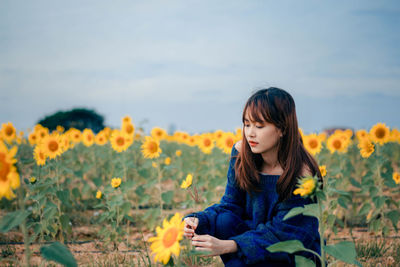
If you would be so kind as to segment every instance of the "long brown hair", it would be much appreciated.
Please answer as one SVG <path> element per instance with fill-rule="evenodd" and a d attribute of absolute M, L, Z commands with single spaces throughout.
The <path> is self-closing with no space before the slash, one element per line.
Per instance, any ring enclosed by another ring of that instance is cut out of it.
<path fill-rule="evenodd" d="M 244 123 L 246 112 L 249 112 L 249 116 L 256 122 L 266 122 L 274 124 L 283 134 L 278 144 L 278 161 L 283 170 L 277 182 L 276 189 L 280 201 L 287 199 L 291 196 L 297 181 L 300 176 L 304 165 L 306 165 L 311 172 L 313 176 L 317 175 L 322 181 L 322 177 L 317 163 L 313 156 L 305 150 L 299 130 L 294 101 L 291 95 L 282 89 L 272 87 L 259 90 L 249 98 L 243 110 L 242 121 Z M 244 134 L 244 127 L 243 129 L 243 137 L 240 151 L 235 164 L 236 179 L 239 187 L 250 193 L 262 191 L 258 186 L 260 181 L 259 173 L 263 165 L 263 159 L 261 154 L 256 154 L 252 152 Z"/>

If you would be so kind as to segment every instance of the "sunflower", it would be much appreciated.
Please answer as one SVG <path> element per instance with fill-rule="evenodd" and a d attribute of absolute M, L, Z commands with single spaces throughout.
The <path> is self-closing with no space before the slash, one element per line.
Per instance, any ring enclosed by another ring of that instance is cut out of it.
<path fill-rule="evenodd" d="M 135 127 L 134 126 L 131 122 L 124 122 L 123 124 L 122 122 L 121 131 L 124 133 L 129 136 L 134 136 Z"/>
<path fill-rule="evenodd" d="M 198 146 L 203 153 L 207 154 L 211 154 L 212 150 L 214 147 L 214 141 L 211 134 L 204 134 L 200 135 L 198 140 L 197 143 Z"/>
<path fill-rule="evenodd" d="M 143 156 L 146 158 L 150 158 L 150 159 L 159 157 L 159 156 L 162 151 L 160 147 L 159 140 L 149 136 L 145 136 L 145 140 L 142 145 L 141 147 Z"/>
<path fill-rule="evenodd" d="M 175 154 L 176 154 L 177 157 L 180 157 L 182 155 L 182 151 L 180 150 L 176 150 Z"/>
<path fill-rule="evenodd" d="M 165 158 L 164 163 L 166 165 L 170 165 L 171 161 L 171 159 L 172 158 L 169 157 Z"/>
<path fill-rule="evenodd" d="M 33 155 L 33 156 L 35 160 L 37 165 L 40 166 L 44 165 L 46 162 L 47 156 L 42 146 L 38 145 L 34 148 Z"/>
<path fill-rule="evenodd" d="M 229 132 L 225 132 L 219 140 L 217 140 L 217 145 L 224 153 L 229 154 L 230 154 L 231 151 L 234 144 L 236 140 L 236 136 L 233 133 Z"/>
<path fill-rule="evenodd" d="M 111 137 L 112 129 L 110 127 L 106 127 L 101 131 L 104 131 L 105 134 L 107 139 L 109 139 L 110 135 Z"/>
<path fill-rule="evenodd" d="M 302 138 L 303 140 L 304 138 L 304 134 L 302 129 L 300 128 L 298 128 L 300 135 Z"/>
<path fill-rule="evenodd" d="M 151 131 L 151 136 L 156 139 L 158 140 L 162 140 L 166 138 L 167 134 L 167 132 L 163 129 L 158 127 L 154 127 Z"/>
<path fill-rule="evenodd" d="M 322 177 L 325 177 L 327 173 L 326 166 L 327 165 L 323 165 L 319 166 L 319 169 Z"/>
<path fill-rule="evenodd" d="M 237 128 L 236 131 L 235 137 L 236 137 L 235 143 L 243 138 L 242 134 L 242 130 L 241 128 Z"/>
<path fill-rule="evenodd" d="M 395 142 L 400 143 L 400 131 L 398 129 L 394 128 L 394 130 L 393 128 L 390 134 L 390 142 Z"/>
<path fill-rule="evenodd" d="M 318 138 L 322 144 L 323 141 L 324 142 L 327 138 L 327 134 L 324 132 L 318 134 Z"/>
<path fill-rule="evenodd" d="M 320 152 L 322 148 L 322 144 L 320 138 L 314 133 L 313 133 L 309 135 L 304 135 L 304 140 L 303 138 L 305 148 L 306 148 L 308 152 L 309 152 L 314 156 Z"/>
<path fill-rule="evenodd" d="M 132 123 L 132 120 L 130 116 L 128 115 L 126 115 L 126 116 L 122 118 L 122 124 L 127 123 Z"/>
<path fill-rule="evenodd" d="M 16 137 L 16 130 L 11 122 L 7 122 L 9 123 L 3 123 L 0 132 L 0 136 L 2 136 L 3 140 L 4 140 L 8 143 L 11 144 Z"/>
<path fill-rule="evenodd" d="M 113 130 L 112 134 L 111 135 L 110 142 L 112 146 L 112 147 L 115 151 L 120 152 L 127 150 L 129 147 L 133 142 L 133 137 L 129 136 L 128 136 L 119 130 Z"/>
<path fill-rule="evenodd" d="M 52 133 L 51 135 L 48 135 L 41 141 L 40 145 L 47 157 L 51 159 L 53 159 L 60 155 L 63 151 L 63 149 L 60 136 L 56 133 Z"/>
<path fill-rule="evenodd" d="M 327 140 L 327 147 L 332 155 L 334 152 L 343 153 L 347 152 L 347 146 L 346 142 L 343 137 L 343 135 L 337 134 L 332 134 Z"/>
<path fill-rule="evenodd" d="M 357 145 L 360 150 L 360 153 L 363 158 L 369 158 L 369 157 L 374 151 L 374 144 L 368 139 L 363 139 L 365 140 L 361 140 L 359 144 Z"/>
<path fill-rule="evenodd" d="M 369 138 L 370 138 L 368 133 L 365 129 L 361 129 L 361 130 L 356 131 L 356 135 L 358 142 L 360 142 L 364 140 L 369 140 Z"/>
<path fill-rule="evenodd" d="M 68 135 L 64 134 L 63 133 L 60 137 L 62 149 L 63 153 L 68 150 L 71 146 L 70 139 Z"/>
<path fill-rule="evenodd" d="M 194 146 L 197 144 L 197 141 L 199 137 L 198 135 L 193 135 L 195 136 L 189 136 L 187 140 L 186 139 L 186 144 L 193 147 Z"/>
<path fill-rule="evenodd" d="M 49 134 L 49 129 L 45 127 L 44 127 L 39 124 L 40 128 L 39 126 L 35 131 L 37 134 L 39 142 L 45 139 Z"/>
<path fill-rule="evenodd" d="M 60 134 L 64 133 L 65 129 L 63 126 L 59 125 L 56 126 L 56 131 L 60 133 Z"/>
<path fill-rule="evenodd" d="M 8 150 L 5 144 L 0 140 L 0 199 L 5 197 L 10 200 L 15 197 L 13 190 L 20 186 L 20 178 L 16 168 L 14 165 L 17 161 L 14 157 L 17 152 L 17 147 L 14 147 Z"/>
<path fill-rule="evenodd" d="M 390 132 L 389 127 L 388 127 L 383 123 L 378 123 L 371 128 L 369 133 L 372 140 L 373 141 L 382 145 L 388 142 L 390 137 Z"/>
<path fill-rule="evenodd" d="M 76 144 L 77 143 L 81 142 L 82 138 L 82 134 L 80 130 L 73 128 L 72 127 L 69 131 L 70 140 L 74 143 Z"/>
<path fill-rule="evenodd" d="M 86 127 L 82 133 L 82 143 L 87 147 L 89 147 L 93 145 L 95 140 L 95 136 L 92 130 L 87 128 Z"/>
<path fill-rule="evenodd" d="M 111 186 L 114 188 L 118 188 L 121 184 L 121 178 L 112 178 L 111 182 Z"/>
<path fill-rule="evenodd" d="M 396 184 L 400 184 L 400 173 L 396 172 L 394 172 L 393 175 L 393 180 L 394 180 Z"/>
<path fill-rule="evenodd" d="M 306 196 L 306 197 L 309 196 L 315 191 L 316 187 L 316 180 L 312 177 L 305 177 L 299 181 L 298 188 L 294 190 L 293 194 L 295 195 Z"/>
<path fill-rule="evenodd" d="M 155 260 L 163 263 L 164 265 L 168 263 L 172 254 L 179 257 L 181 247 L 179 242 L 183 237 L 183 233 L 184 221 L 182 220 L 183 216 L 179 213 L 176 213 L 169 222 L 164 218 L 163 224 L 163 228 L 157 226 L 156 228 L 157 236 L 149 238 L 148 241 L 152 243 L 150 247 L 152 251 L 152 254 L 155 254 Z"/>
<path fill-rule="evenodd" d="M 98 145 L 102 146 L 106 144 L 107 143 L 107 139 L 106 134 L 104 130 L 103 130 L 98 133 L 97 134 L 95 137 L 95 143 Z"/>
<path fill-rule="evenodd" d="M 99 189 L 96 193 L 96 197 L 97 199 L 101 199 L 102 195 L 102 193 Z"/>
<path fill-rule="evenodd" d="M 29 178 L 29 182 L 32 184 L 35 184 L 37 181 L 36 177 L 33 177 L 33 176 Z"/>
<path fill-rule="evenodd" d="M 28 137 L 28 140 L 29 142 L 32 146 L 37 144 L 38 142 L 38 137 L 36 132 L 31 132 Z"/>
<path fill-rule="evenodd" d="M 179 131 L 175 131 L 173 136 L 174 136 L 176 142 L 181 143 L 187 143 L 188 140 L 190 136 L 188 133 Z"/>
<path fill-rule="evenodd" d="M 220 140 L 223 136 L 224 135 L 224 131 L 220 130 L 215 130 L 217 131 L 213 132 L 213 137 L 215 141 L 216 139 L 217 144 L 218 144 Z"/>
<path fill-rule="evenodd" d="M 193 177 L 192 174 L 188 174 L 186 178 L 181 184 L 181 188 L 186 189 L 191 186 Z"/>

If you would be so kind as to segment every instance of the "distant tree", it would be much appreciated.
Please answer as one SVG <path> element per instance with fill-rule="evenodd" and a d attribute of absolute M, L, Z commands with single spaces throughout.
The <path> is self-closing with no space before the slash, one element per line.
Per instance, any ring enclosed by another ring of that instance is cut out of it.
<path fill-rule="evenodd" d="M 51 115 L 47 116 L 43 119 L 38 122 L 40 125 L 47 127 L 50 131 L 56 129 L 57 125 L 61 125 L 67 130 L 70 128 L 75 128 L 81 130 L 88 128 L 92 129 L 96 133 L 104 128 L 104 118 L 93 110 L 89 110 L 84 108 L 79 108 L 69 111 L 59 111 Z"/>

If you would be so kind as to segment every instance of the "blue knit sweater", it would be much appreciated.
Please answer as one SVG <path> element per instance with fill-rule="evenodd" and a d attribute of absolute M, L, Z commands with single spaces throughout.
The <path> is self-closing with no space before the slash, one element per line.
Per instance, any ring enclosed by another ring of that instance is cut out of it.
<path fill-rule="evenodd" d="M 217 215 L 222 212 L 232 212 L 239 216 L 251 230 L 245 232 L 236 236 L 229 238 L 237 243 L 238 249 L 236 256 L 248 264 L 260 263 L 287 262 L 287 266 L 294 265 L 294 256 L 286 253 L 270 253 L 265 249 L 270 245 L 281 241 L 297 239 L 301 241 L 305 247 L 311 249 L 320 253 L 319 244 L 318 222 L 316 218 L 308 216 L 299 215 L 283 221 L 283 217 L 288 213 L 290 209 L 312 203 L 310 199 L 303 199 L 302 197 L 293 195 L 290 199 L 282 202 L 278 202 L 278 195 L 276 191 L 276 185 L 279 175 L 271 175 L 260 173 L 260 185 L 263 191 L 259 193 L 253 193 L 253 198 L 245 191 L 239 188 L 235 182 L 235 173 L 234 166 L 238 152 L 233 145 L 227 177 L 227 183 L 225 191 L 220 203 L 212 205 L 203 211 L 190 214 L 184 217 L 190 217 L 195 215 L 199 220 L 199 224 L 196 230 L 196 234 L 208 234 L 214 236 Z M 311 255 L 303 253 L 303 257 Z"/>

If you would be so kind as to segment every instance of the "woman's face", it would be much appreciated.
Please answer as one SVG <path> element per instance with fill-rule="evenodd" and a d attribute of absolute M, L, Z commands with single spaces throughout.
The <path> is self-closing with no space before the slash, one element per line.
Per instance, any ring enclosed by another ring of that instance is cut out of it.
<path fill-rule="evenodd" d="M 244 124 L 244 134 L 249 145 L 253 153 L 264 153 L 269 151 L 273 151 L 277 147 L 280 137 L 281 139 L 282 134 L 281 130 L 277 128 L 274 124 L 266 122 L 261 123 L 257 122 L 251 121 L 249 115 L 248 117 L 248 112 L 246 112 Z"/>

